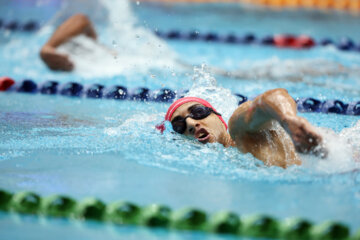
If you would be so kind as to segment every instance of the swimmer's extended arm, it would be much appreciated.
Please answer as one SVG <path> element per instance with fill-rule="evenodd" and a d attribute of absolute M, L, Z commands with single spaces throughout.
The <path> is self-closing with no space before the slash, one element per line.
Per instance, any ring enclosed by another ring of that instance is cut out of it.
<path fill-rule="evenodd" d="M 296 148 L 300 152 L 308 152 L 321 143 L 322 139 L 321 137 L 306 119 L 297 116 L 297 106 L 295 102 L 285 89 L 273 89 L 275 90 L 270 90 L 257 97 L 252 101 L 247 102 L 238 107 L 229 120 L 229 131 L 232 138 L 235 142 L 243 139 L 262 130 L 266 129 L 270 126 L 270 122 L 274 120 L 278 121 L 281 125 L 288 133 L 292 139 Z"/>
<path fill-rule="evenodd" d="M 48 41 L 42 48 L 40 52 L 40 56 L 50 69 L 55 70 L 71 71 L 74 66 L 72 62 L 69 59 L 67 55 L 58 53 L 56 50 L 57 47 L 62 44 L 74 37 L 81 34 L 84 34 L 93 39 L 96 40 L 97 36 L 94 28 L 90 21 L 86 16 L 81 14 L 78 14 L 73 16 L 68 19 L 61 25 L 57 29 Z"/>

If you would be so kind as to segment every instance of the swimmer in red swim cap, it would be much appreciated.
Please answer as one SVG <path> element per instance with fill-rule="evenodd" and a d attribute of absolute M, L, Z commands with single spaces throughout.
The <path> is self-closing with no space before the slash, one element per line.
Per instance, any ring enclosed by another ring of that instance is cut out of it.
<path fill-rule="evenodd" d="M 178 100 L 171 105 L 166 113 L 165 120 L 171 122 L 174 131 L 180 134 L 193 137 L 203 144 L 219 142 L 226 147 L 234 146 L 244 153 L 250 153 L 262 161 L 269 166 L 275 165 L 285 168 L 294 164 L 300 165 L 301 161 L 296 152 L 305 153 L 321 153 L 326 156 L 326 150 L 321 147 L 322 138 L 306 119 L 297 116 L 297 106 L 295 102 L 289 95 L 285 89 L 274 89 L 261 94 L 252 101 L 245 102 L 236 109 L 229 120 L 229 127 L 218 112 L 206 101 L 202 99 L 193 97 L 186 97 Z M 165 125 L 161 124 L 156 127 L 163 132 Z"/>

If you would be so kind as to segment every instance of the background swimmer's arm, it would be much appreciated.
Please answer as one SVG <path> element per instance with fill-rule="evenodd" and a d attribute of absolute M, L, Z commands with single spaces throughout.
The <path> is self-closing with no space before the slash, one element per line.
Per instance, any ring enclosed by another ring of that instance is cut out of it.
<path fill-rule="evenodd" d="M 71 71 L 74 67 L 72 62 L 69 59 L 67 55 L 58 53 L 56 50 L 57 47 L 62 44 L 74 37 L 81 34 L 84 34 L 93 39 L 96 40 L 97 36 L 95 30 L 90 21 L 86 16 L 81 14 L 78 14 L 71 17 L 67 20 L 57 29 L 49 40 L 42 48 L 40 52 L 40 56 L 50 69 L 55 70 Z"/>
<path fill-rule="evenodd" d="M 274 120 L 278 121 L 281 125 L 288 133 L 292 139 L 296 148 L 300 152 L 308 152 L 321 143 L 322 139 L 321 137 L 306 119 L 297 116 L 297 106 L 295 102 L 285 89 L 273 89 L 275 90 L 270 90 L 257 97 L 251 102 L 244 103 L 235 111 L 229 121 L 229 131 L 232 138 L 235 142 L 244 140 L 248 136 L 254 135 L 262 130 L 269 128 L 270 122 Z"/>
<path fill-rule="evenodd" d="M 87 36 L 96 40 L 97 36 L 94 28 L 92 24 L 88 18 L 84 15 L 82 14 L 78 14 L 73 16 L 68 19 L 61 25 L 58 28 L 46 44 L 51 46 L 55 48 L 72 38 L 78 35 L 83 34 L 87 35 Z"/>

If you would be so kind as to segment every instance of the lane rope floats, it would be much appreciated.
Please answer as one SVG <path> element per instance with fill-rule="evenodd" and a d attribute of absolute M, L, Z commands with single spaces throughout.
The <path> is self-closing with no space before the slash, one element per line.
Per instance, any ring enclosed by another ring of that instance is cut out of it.
<path fill-rule="evenodd" d="M 330 38 L 323 38 L 317 42 L 311 37 L 307 35 L 278 34 L 259 37 L 251 33 L 247 33 L 242 35 L 238 35 L 231 33 L 222 35 L 215 32 L 209 32 L 201 33 L 195 30 L 189 31 L 184 31 L 173 29 L 175 30 L 163 31 L 157 30 L 153 33 L 164 39 L 169 40 L 199 41 L 208 42 L 243 45 L 252 44 L 256 44 L 266 46 L 272 46 L 280 48 L 308 49 L 317 46 L 327 46 L 331 45 L 342 51 L 347 51 L 360 52 L 360 43 L 356 45 L 355 41 L 347 37 L 343 37 L 337 41 L 335 41 Z M 15 20 L 11 21 L 5 21 L 0 18 L 0 30 L 33 32 L 36 31 L 40 28 L 40 24 L 33 20 L 23 23 Z"/>
<path fill-rule="evenodd" d="M 0 189 L 0 211 L 7 212 L 13 212 L 21 214 L 29 214 L 57 218 L 62 218 L 84 220 L 93 220 L 101 222 L 109 222 L 118 225 L 133 225 L 150 227 L 165 228 L 171 230 L 184 230 L 199 231 L 217 234 L 226 234 L 244 237 L 302 240 L 306 239 L 311 240 L 319 240 L 334 239 L 341 240 L 349 239 L 350 235 L 350 230 L 347 225 L 339 222 L 329 221 L 318 224 L 314 224 L 306 219 L 296 218 L 291 218 L 281 221 L 271 216 L 262 214 L 246 216 L 239 216 L 235 213 L 228 211 L 223 211 L 212 214 L 209 214 L 200 209 L 189 207 L 173 211 L 172 209 L 164 205 L 158 204 L 151 204 L 143 207 L 133 203 L 125 201 L 120 201 L 107 204 L 96 198 L 88 198 L 78 201 L 70 197 L 61 195 L 55 195 L 44 197 L 30 191 L 13 193 Z M 360 230 L 350 239 L 360 240 Z"/>
<path fill-rule="evenodd" d="M 172 90 L 168 88 L 163 88 L 156 90 L 151 90 L 145 87 L 140 87 L 132 89 L 129 89 L 123 86 L 117 85 L 106 87 L 100 84 L 94 84 L 87 86 L 74 82 L 70 82 L 61 84 L 56 81 L 47 81 L 39 84 L 29 79 L 27 79 L 17 82 L 8 77 L 0 77 L 0 91 L 38 94 L 51 95 L 59 95 L 71 97 L 80 97 L 98 99 L 110 99 L 149 102 L 156 102 L 171 103 L 175 100 L 184 96 L 189 91 L 185 90 Z M 310 97 L 306 98 L 295 98 L 299 112 L 331 113 L 347 115 L 360 116 L 360 100 L 348 103 L 346 103 L 340 100 L 329 100 L 323 101 Z M 233 94 L 237 97 L 239 105 L 247 101 L 249 98 L 241 94 Z"/>
<path fill-rule="evenodd" d="M 246 45 L 252 44 L 255 45 L 272 46 L 280 48 L 307 49 L 319 46 L 333 46 L 342 51 L 347 51 L 360 52 L 360 44 L 356 44 L 353 40 L 347 37 L 340 38 L 337 42 L 329 38 L 325 38 L 321 39 L 317 42 L 311 37 L 307 35 L 278 34 L 272 35 L 267 35 L 262 37 L 256 36 L 252 33 L 247 33 L 243 35 L 237 35 L 232 33 L 228 34 L 220 34 L 213 32 L 201 33 L 195 30 L 189 31 L 172 30 L 168 31 L 164 31 L 156 30 L 155 34 L 160 37 L 167 40 L 201 41 L 207 42 L 231 44 Z"/>
<path fill-rule="evenodd" d="M 6 20 L 0 18 L 0 29 L 3 30 L 14 31 L 33 32 L 39 30 L 40 26 L 40 25 L 37 21 L 33 20 L 30 20 L 26 22 L 22 22 L 15 20 L 6 21 Z"/>

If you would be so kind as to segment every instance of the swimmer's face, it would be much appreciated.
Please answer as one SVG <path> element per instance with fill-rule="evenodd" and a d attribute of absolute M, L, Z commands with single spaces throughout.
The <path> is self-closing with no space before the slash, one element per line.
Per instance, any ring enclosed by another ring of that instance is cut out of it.
<path fill-rule="evenodd" d="M 197 120 L 187 116 L 190 114 L 192 109 L 197 106 L 204 106 L 196 102 L 188 102 L 179 107 L 174 113 L 171 118 L 171 122 L 175 121 L 179 119 L 184 119 L 186 116 L 186 126 L 185 130 L 184 135 L 196 138 L 199 142 L 204 143 L 211 143 L 218 142 L 225 145 L 225 141 L 227 133 L 225 126 L 215 113 L 213 112 L 208 116 L 202 119 Z"/>

